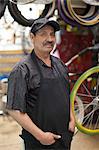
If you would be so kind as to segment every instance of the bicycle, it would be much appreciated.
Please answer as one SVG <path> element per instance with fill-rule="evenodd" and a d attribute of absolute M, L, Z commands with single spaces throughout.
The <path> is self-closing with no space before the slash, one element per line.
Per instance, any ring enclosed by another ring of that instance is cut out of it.
<path fill-rule="evenodd" d="M 95 66 L 89 69 L 80 76 L 74 85 L 70 95 L 72 107 L 73 112 L 75 117 L 76 123 L 77 128 L 84 133 L 92 135 L 97 134 L 99 134 L 99 43 L 93 46 L 94 47 L 89 47 L 80 52 L 72 58 L 71 59 L 67 64 L 67 65 L 87 51 L 90 50 L 92 50 L 97 53 L 97 66 Z"/>

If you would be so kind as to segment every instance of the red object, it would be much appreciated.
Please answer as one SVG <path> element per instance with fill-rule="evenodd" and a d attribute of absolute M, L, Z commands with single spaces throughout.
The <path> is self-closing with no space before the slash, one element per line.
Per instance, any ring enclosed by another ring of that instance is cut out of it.
<path fill-rule="evenodd" d="M 86 35 L 78 34 L 77 33 L 64 31 L 63 33 L 62 31 L 61 38 L 61 42 L 58 46 L 57 44 L 57 48 L 59 51 L 60 58 L 66 63 L 67 62 L 75 55 L 79 52 L 83 50 L 83 49 L 92 45 L 92 43 L 93 37 L 91 33 Z M 87 52 L 80 57 L 73 61 L 68 67 L 70 71 L 70 72 L 79 73 L 83 72 L 91 67 L 92 67 L 93 62 L 92 59 L 93 55 L 91 51 L 90 51 L 88 52 Z"/>
<path fill-rule="evenodd" d="M 57 44 L 57 50 L 58 48 L 60 57 L 64 63 L 68 62 L 70 59 L 84 49 L 90 46 L 92 46 L 92 43 L 93 37 L 91 33 L 86 35 L 79 34 L 71 32 L 64 31 L 63 33 L 62 31 L 61 38 L 61 42 L 58 46 Z M 69 71 L 69 72 L 75 74 L 71 76 L 70 77 L 71 82 L 70 86 L 71 84 L 71 90 L 73 86 L 75 82 L 76 82 L 80 75 L 84 73 L 85 71 L 93 66 L 93 57 L 94 53 L 90 51 L 88 51 L 76 59 L 70 64 L 68 65 Z"/>

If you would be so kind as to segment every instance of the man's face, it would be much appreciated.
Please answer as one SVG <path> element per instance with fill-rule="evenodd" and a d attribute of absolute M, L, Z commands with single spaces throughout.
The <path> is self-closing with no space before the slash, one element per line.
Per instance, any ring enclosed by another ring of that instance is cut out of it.
<path fill-rule="evenodd" d="M 33 37 L 33 41 L 34 47 L 35 50 L 41 52 L 45 52 L 50 53 L 52 50 L 54 46 L 56 41 L 55 34 L 53 27 L 49 26 L 50 25 L 46 25 L 38 31 L 36 33 Z"/>

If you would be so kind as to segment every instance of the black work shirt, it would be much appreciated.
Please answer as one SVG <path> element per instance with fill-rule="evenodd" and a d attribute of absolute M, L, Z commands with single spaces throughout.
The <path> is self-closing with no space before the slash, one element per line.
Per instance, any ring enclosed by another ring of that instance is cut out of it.
<path fill-rule="evenodd" d="M 29 54 L 29 55 L 16 65 L 10 74 L 8 82 L 8 86 L 7 103 L 7 108 L 10 109 L 18 110 L 22 112 L 27 112 L 27 105 L 33 108 L 36 102 L 38 93 L 39 92 L 40 82 L 40 74 L 37 69 L 31 57 L 31 54 Z M 67 88 L 68 94 L 69 96 L 69 91 L 68 76 L 67 69 L 63 63 L 62 64 L 61 60 L 53 56 L 51 56 L 51 67 L 48 66 L 41 60 L 36 56 L 36 58 L 42 71 L 44 77 L 49 78 L 54 78 L 60 75 L 64 76 L 64 80 L 66 81 L 66 84 L 68 84 Z M 60 72 L 58 72 L 55 66 L 56 63 L 58 68 L 59 68 Z M 34 53 L 34 51 L 31 52 Z M 60 73 L 61 71 L 61 75 Z M 58 90 L 57 92 L 59 92 Z"/>

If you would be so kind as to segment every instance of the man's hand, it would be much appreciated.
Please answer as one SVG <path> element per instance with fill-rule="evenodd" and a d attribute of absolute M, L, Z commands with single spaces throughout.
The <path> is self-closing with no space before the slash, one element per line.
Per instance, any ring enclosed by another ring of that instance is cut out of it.
<path fill-rule="evenodd" d="M 41 144 L 46 145 L 50 145 L 56 143 L 54 142 L 62 137 L 59 135 L 54 134 L 50 132 L 44 132 L 44 134 L 43 134 L 41 139 L 39 140 Z"/>
<path fill-rule="evenodd" d="M 69 123 L 69 129 L 72 133 L 73 132 L 75 131 L 75 121 L 72 121 L 72 119 Z"/>
<path fill-rule="evenodd" d="M 72 133 L 73 132 L 75 131 L 75 119 L 74 115 L 71 104 L 70 106 L 70 116 L 69 129 Z"/>

